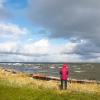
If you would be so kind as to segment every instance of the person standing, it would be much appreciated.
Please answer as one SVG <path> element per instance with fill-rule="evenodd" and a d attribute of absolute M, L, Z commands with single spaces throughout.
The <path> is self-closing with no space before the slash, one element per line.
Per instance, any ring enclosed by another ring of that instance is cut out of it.
<path fill-rule="evenodd" d="M 61 70 L 60 69 L 61 81 L 61 89 L 67 89 L 67 85 L 68 73 L 68 65 L 67 64 L 63 64 Z"/>

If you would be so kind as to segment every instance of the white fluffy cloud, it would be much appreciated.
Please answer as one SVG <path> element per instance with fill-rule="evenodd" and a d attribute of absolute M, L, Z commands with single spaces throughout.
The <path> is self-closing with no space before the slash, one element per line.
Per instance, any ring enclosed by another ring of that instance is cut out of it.
<path fill-rule="evenodd" d="M 2 23 L 4 22 L 0 23 L 0 40 L 2 40 L 6 42 L 6 41 L 10 41 L 19 40 L 19 38 L 21 38 L 22 36 L 26 36 L 26 35 L 31 33 L 25 28 L 19 26 L 15 24 L 7 23 Z"/>
<path fill-rule="evenodd" d="M 17 36 L 20 35 L 25 34 L 29 31 L 27 29 L 23 28 L 21 28 L 17 25 L 9 23 L 0 23 L 0 35 L 6 35 L 4 34 L 9 35 L 13 35 Z"/>
<path fill-rule="evenodd" d="M 48 54 L 49 44 L 48 40 L 47 39 L 43 39 L 29 44 L 25 44 L 24 48 L 23 48 L 25 53 L 36 54 Z"/>
<path fill-rule="evenodd" d="M 0 43 L 0 52 L 6 52 L 10 53 L 8 52 L 12 53 L 10 52 L 15 53 L 20 55 L 23 54 L 21 55 L 27 54 L 31 55 L 38 54 L 38 55 L 41 54 L 39 55 L 44 54 L 48 54 L 49 44 L 47 39 L 44 39 L 30 43 L 24 44 L 20 42 L 16 42 L 12 41 L 8 42 Z"/>
<path fill-rule="evenodd" d="M 6 42 L 4 43 L 0 43 L 0 52 L 16 52 L 17 48 L 17 43 L 15 42 Z"/>
<path fill-rule="evenodd" d="M 2 56 L 0 60 L 1 61 L 31 61 L 36 62 L 34 61 L 41 62 L 47 62 L 45 61 L 54 62 L 63 62 L 63 61 L 67 62 L 71 62 L 90 61 L 90 62 L 94 61 L 99 62 L 100 58 L 100 52 L 99 54 L 97 53 L 92 53 L 91 55 L 87 54 L 86 55 L 87 59 L 82 56 L 84 54 L 80 54 L 81 52 L 81 48 L 79 52 L 79 50 L 77 50 L 77 46 L 81 45 L 80 44 L 80 43 L 74 43 L 70 41 L 65 44 L 55 45 L 51 44 L 49 40 L 47 39 L 42 39 L 34 42 L 33 42 L 25 44 L 18 43 L 16 42 L 0 43 L 0 56 Z M 86 43 L 82 41 L 81 43 Z"/>
<path fill-rule="evenodd" d="M 72 56 L 68 57 L 68 55 L 66 55 L 62 54 L 62 50 L 63 51 L 65 46 L 63 45 L 57 46 L 50 44 L 48 39 L 43 39 L 33 42 L 25 44 L 23 44 L 15 42 L 10 42 L 0 43 L 0 53 L 2 56 L 1 58 L 5 60 L 5 61 L 9 60 L 7 61 L 12 61 L 12 59 L 13 57 L 13 61 L 45 61 L 43 62 L 48 61 L 70 61 L 67 59 L 72 59 Z M 10 57 L 11 59 L 7 59 Z M 70 47 L 70 46 L 71 45 L 67 46 Z M 7 56 L 9 57 L 6 57 Z"/>

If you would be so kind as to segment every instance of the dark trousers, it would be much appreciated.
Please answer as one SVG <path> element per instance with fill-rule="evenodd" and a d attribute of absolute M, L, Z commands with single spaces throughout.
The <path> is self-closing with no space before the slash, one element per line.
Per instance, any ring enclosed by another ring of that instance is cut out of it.
<path fill-rule="evenodd" d="M 61 80 L 61 89 L 67 89 L 67 80 Z"/>

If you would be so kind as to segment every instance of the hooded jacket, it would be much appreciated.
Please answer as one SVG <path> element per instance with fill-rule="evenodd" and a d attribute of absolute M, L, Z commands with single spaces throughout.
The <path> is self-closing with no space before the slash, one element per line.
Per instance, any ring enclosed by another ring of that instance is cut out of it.
<path fill-rule="evenodd" d="M 61 69 L 60 72 L 61 76 L 61 80 L 67 80 L 68 76 L 68 65 L 67 64 L 63 64 Z"/>

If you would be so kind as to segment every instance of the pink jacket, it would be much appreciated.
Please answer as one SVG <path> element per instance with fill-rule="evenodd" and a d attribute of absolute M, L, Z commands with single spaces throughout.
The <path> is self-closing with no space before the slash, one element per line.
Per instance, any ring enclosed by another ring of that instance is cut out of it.
<path fill-rule="evenodd" d="M 60 72 L 61 76 L 61 80 L 67 80 L 68 78 L 68 65 L 67 64 L 63 64 L 61 69 Z"/>

